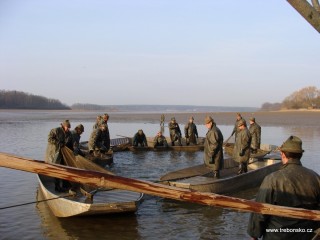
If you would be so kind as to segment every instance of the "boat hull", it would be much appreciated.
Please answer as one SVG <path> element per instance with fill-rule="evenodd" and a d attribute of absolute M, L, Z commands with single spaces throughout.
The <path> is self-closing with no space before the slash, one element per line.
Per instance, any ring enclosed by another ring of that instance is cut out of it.
<path fill-rule="evenodd" d="M 135 212 L 143 198 L 143 194 L 139 193 L 122 190 L 113 189 L 106 191 L 98 191 L 94 196 L 92 202 L 90 201 L 78 191 L 76 197 L 65 197 L 68 193 L 59 193 L 55 192 L 54 187 L 54 178 L 42 175 L 38 175 L 39 185 L 40 183 L 40 189 L 44 199 L 51 210 L 55 216 L 60 217 L 85 216 L 88 215 L 98 215 L 119 213 L 130 212 Z"/>
<path fill-rule="evenodd" d="M 282 165 L 280 153 L 276 150 L 276 146 L 267 144 L 263 144 L 263 149 L 269 153 L 263 157 L 249 159 L 248 172 L 238 175 L 239 164 L 231 158 L 224 158 L 224 169 L 220 170 L 220 178 L 218 179 L 212 177 L 212 170 L 204 164 L 168 173 L 160 178 L 161 182 L 164 184 L 176 187 L 183 188 L 203 192 L 209 192 L 223 194 L 236 192 L 241 190 L 258 186 L 262 183 L 264 177 L 273 172 L 278 170 Z"/>
<path fill-rule="evenodd" d="M 199 176 L 194 177 L 179 181 L 168 181 L 167 183 L 168 185 L 182 188 L 186 188 L 197 191 L 204 192 L 209 192 L 221 194 L 228 193 L 236 192 L 243 189 L 252 188 L 260 185 L 265 176 L 279 169 L 281 165 L 281 160 L 265 160 L 271 165 L 264 166 L 258 169 L 250 169 L 250 165 L 247 173 L 237 175 L 238 168 L 228 169 L 234 173 L 230 176 L 225 178 L 215 179 L 211 177 Z M 265 165 L 265 161 L 259 161 L 253 166 L 256 166 L 260 164 Z"/>
<path fill-rule="evenodd" d="M 132 138 L 129 139 L 131 147 L 128 147 L 129 150 L 134 152 L 141 151 L 180 151 L 193 152 L 200 151 L 204 150 L 204 138 L 200 137 L 198 138 L 197 143 L 197 144 L 186 145 L 186 143 L 185 138 L 182 138 L 182 146 L 179 146 L 177 142 L 175 142 L 175 146 L 171 146 L 171 141 L 169 137 L 166 137 L 166 138 L 168 145 L 167 147 L 161 146 L 153 147 L 154 143 L 153 140 L 155 139 L 151 137 L 147 137 L 147 141 L 148 147 L 143 147 L 137 146 L 139 147 L 132 146 Z"/>

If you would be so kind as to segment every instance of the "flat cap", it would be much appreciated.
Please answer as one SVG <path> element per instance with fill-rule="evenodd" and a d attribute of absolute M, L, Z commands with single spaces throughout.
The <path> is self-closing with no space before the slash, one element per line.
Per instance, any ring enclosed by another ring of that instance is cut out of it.
<path fill-rule="evenodd" d="M 302 148 L 302 143 L 301 139 L 295 136 L 290 136 L 281 146 L 279 149 L 284 152 L 298 153 L 302 153 L 305 151 Z"/>
<path fill-rule="evenodd" d="M 210 116 L 206 116 L 204 120 L 204 124 L 207 124 L 211 122 L 214 122 L 213 118 Z"/>

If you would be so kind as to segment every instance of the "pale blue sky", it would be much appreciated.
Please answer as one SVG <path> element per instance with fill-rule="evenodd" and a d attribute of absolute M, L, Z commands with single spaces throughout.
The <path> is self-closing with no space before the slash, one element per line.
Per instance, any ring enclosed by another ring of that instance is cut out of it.
<path fill-rule="evenodd" d="M 69 105 L 76 103 L 89 103 L 106 105 L 131 104 L 157 104 L 260 107 L 264 102 L 279 102 L 295 91 L 307 86 L 315 86 L 320 89 L 319 72 L 319 33 L 302 18 L 286 0 L 249 0 L 227 1 L 205 0 L 198 1 L 178 0 L 67 0 L 44 1 L 40 0 L 0 0 L 0 89 L 24 91 L 30 93 L 58 99 Z"/>

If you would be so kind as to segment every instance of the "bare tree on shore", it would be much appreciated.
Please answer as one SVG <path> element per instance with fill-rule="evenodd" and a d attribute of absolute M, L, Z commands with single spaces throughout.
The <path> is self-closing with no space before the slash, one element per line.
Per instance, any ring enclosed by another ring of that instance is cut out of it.
<path fill-rule="evenodd" d="M 293 93 L 289 96 L 284 99 L 282 103 L 264 103 L 261 108 L 261 110 L 269 111 L 273 110 L 290 109 L 315 109 L 320 108 L 320 90 L 318 89 L 314 86 L 310 86 L 301 89 Z"/>

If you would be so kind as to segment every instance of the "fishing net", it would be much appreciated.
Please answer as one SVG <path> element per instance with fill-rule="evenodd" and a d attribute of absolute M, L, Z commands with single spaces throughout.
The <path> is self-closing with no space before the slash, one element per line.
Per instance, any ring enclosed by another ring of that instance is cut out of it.
<path fill-rule="evenodd" d="M 113 173 L 102 167 L 81 156 L 82 155 L 74 155 L 73 151 L 66 147 L 63 147 L 61 150 L 62 155 L 66 165 L 68 166 L 87 170 L 100 172 L 112 175 L 114 175 Z M 81 186 L 85 191 L 90 192 L 96 189 L 96 187 L 91 186 L 82 184 Z"/>
<path fill-rule="evenodd" d="M 81 156 L 82 155 L 74 155 L 73 151 L 66 147 L 65 147 L 61 149 L 61 150 L 64 160 L 67 166 L 83 169 L 88 170 L 102 172 L 108 174 L 114 175 L 113 173 L 102 167 Z"/>

